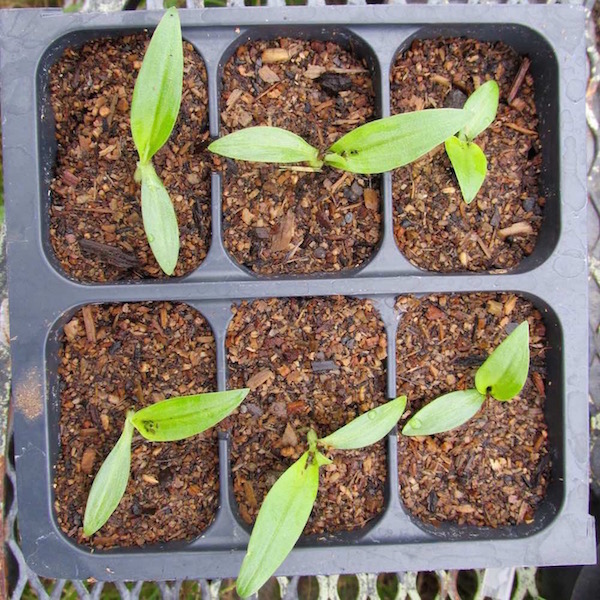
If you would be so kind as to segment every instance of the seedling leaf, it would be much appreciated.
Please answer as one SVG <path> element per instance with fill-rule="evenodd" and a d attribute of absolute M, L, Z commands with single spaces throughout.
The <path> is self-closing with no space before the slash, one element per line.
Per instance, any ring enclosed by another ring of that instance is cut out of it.
<path fill-rule="evenodd" d="M 158 442 L 176 441 L 196 435 L 214 426 L 227 416 L 240 405 L 250 390 L 246 388 L 241 389 L 172 398 L 150 405 L 136 412 L 132 418 L 132 423 L 145 438 L 151 441 Z"/>
<path fill-rule="evenodd" d="M 497 400 L 503 401 L 510 400 L 521 391 L 527 378 L 529 367 L 529 327 L 526 320 L 516 328 L 492 353 L 478 370 L 475 379 L 476 388 L 482 394 L 488 393 Z"/>
<path fill-rule="evenodd" d="M 471 116 L 462 129 L 461 134 L 465 137 L 467 141 L 471 141 L 487 128 L 496 118 L 499 100 L 499 85 L 491 79 L 479 87 L 467 100 L 463 108 Z"/>
<path fill-rule="evenodd" d="M 135 84 L 131 107 L 131 126 L 132 136 L 142 164 L 146 164 L 168 139 L 176 122 L 181 102 L 183 75 L 183 49 L 179 16 L 175 8 L 169 8 L 156 28 L 146 52 Z"/>
<path fill-rule="evenodd" d="M 257 126 L 240 130 L 227 135 L 211 143 L 208 148 L 211 152 L 234 159 L 256 162 L 285 163 L 307 162 L 316 166 L 320 166 L 318 159 L 318 150 L 294 133 L 278 127 Z"/>
<path fill-rule="evenodd" d="M 464 201 L 468 204 L 475 198 L 485 179 L 487 172 L 487 160 L 481 148 L 475 142 L 462 141 L 454 135 L 445 141 L 445 147 L 458 180 Z"/>
<path fill-rule="evenodd" d="M 460 109 L 432 109 L 406 113 L 385 118 L 365 124 L 345 135 L 331 146 L 324 159 L 325 164 L 347 171 L 366 174 L 381 173 L 407 164 L 422 156 L 443 142 L 462 128 L 469 118 L 469 113 Z"/>
<path fill-rule="evenodd" d="M 261 507 L 251 535 L 246 556 L 243 561 L 236 585 L 238 594 L 244 598 L 256 592 L 276 570 L 291 551 L 302 532 L 311 513 L 317 493 L 319 481 L 319 467 L 315 459 L 307 466 L 310 452 L 306 452 L 284 472 L 268 493 Z"/>
<path fill-rule="evenodd" d="M 172 275 L 177 263 L 180 244 L 177 219 L 173 205 L 167 191 L 155 171 L 151 163 L 145 165 L 139 164 L 142 182 L 141 199 L 142 216 L 145 232 L 152 251 L 161 269 L 168 275 Z"/>
<path fill-rule="evenodd" d="M 91 488 L 86 505 L 83 524 L 84 535 L 88 537 L 92 535 L 103 526 L 117 507 L 126 489 L 130 471 L 131 444 L 133 433 L 133 428 L 130 412 L 127 416 L 122 434 L 98 471 Z"/>
<path fill-rule="evenodd" d="M 361 415 L 346 425 L 319 441 L 323 445 L 337 449 L 353 449 L 365 447 L 378 441 L 388 434 L 398 421 L 404 411 L 407 400 L 406 396 L 400 396 L 394 400 L 370 410 Z"/>
<path fill-rule="evenodd" d="M 452 392 L 441 396 L 426 405 L 420 410 L 407 422 L 402 431 L 403 436 L 421 436 L 444 432 L 455 428 L 465 423 L 479 411 L 485 399 L 485 395 L 480 394 L 477 390 L 472 389 Z"/>

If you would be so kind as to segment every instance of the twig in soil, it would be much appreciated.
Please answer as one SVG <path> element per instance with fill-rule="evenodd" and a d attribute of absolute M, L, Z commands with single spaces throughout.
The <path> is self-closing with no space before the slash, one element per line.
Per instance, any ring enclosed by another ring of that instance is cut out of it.
<path fill-rule="evenodd" d="M 95 255 L 101 260 L 113 266 L 124 269 L 131 269 L 140 266 L 139 261 L 135 255 L 124 251 L 116 247 L 110 246 L 93 240 L 81 239 L 77 241 L 83 253 L 87 253 Z"/>
<path fill-rule="evenodd" d="M 513 123 L 506 123 L 505 125 L 510 128 L 520 133 L 534 137 L 538 137 L 538 133 L 537 132 L 518 125 Z"/>
<path fill-rule="evenodd" d="M 523 82 L 530 65 L 530 58 L 525 57 L 522 62 L 513 83 L 507 98 L 507 103 L 510 105 L 516 97 L 521 86 Z"/>

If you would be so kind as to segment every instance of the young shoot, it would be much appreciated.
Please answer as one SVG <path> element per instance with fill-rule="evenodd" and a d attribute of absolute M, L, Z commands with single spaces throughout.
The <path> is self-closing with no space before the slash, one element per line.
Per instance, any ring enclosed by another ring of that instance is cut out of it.
<path fill-rule="evenodd" d="M 355 129 L 336 141 L 321 158 L 318 150 L 296 135 L 282 128 L 260 126 L 243 129 L 225 136 L 211 143 L 208 148 L 212 152 L 226 157 L 254 162 L 285 163 L 305 163 L 316 169 L 327 166 L 354 173 L 373 174 L 385 172 L 410 163 L 427 153 L 466 126 L 472 114 L 464 109 L 431 109 L 400 114 L 370 122 Z"/>
<path fill-rule="evenodd" d="M 327 437 L 319 439 L 314 431 L 309 431 L 307 438 L 308 450 L 280 476 L 265 498 L 258 514 L 236 584 L 238 594 L 243 598 L 254 595 L 283 562 L 296 543 L 303 531 L 311 513 L 317 494 L 319 483 L 319 467 L 333 462 L 319 451 L 319 446 L 325 449 L 353 449 L 365 447 L 379 441 L 396 425 L 406 407 L 406 397 L 402 396 L 363 414 Z"/>
<path fill-rule="evenodd" d="M 522 390 L 527 378 L 529 367 L 529 324 L 525 321 L 518 326 L 492 353 L 477 371 L 475 378 L 475 389 L 456 391 L 441 396 L 426 405 L 410 418 L 402 430 L 402 434 L 408 436 L 422 436 L 449 431 L 465 423 L 479 411 L 488 394 L 497 401 L 509 401 Z"/>
<path fill-rule="evenodd" d="M 487 160 L 482 150 L 473 140 L 489 126 L 495 119 L 498 107 L 499 97 L 499 86 L 495 81 L 491 80 L 480 86 L 467 100 L 463 109 L 470 115 L 468 121 L 457 134 L 445 140 L 445 148 L 456 175 L 464 201 L 468 204 L 472 202 L 484 182 L 487 172 Z"/>
<path fill-rule="evenodd" d="M 196 435 L 214 426 L 236 409 L 248 394 L 249 388 L 171 398 L 148 406 L 136 412 L 130 410 L 127 414 L 122 434 L 97 473 L 88 496 L 83 523 L 84 535 L 90 537 L 102 527 L 116 509 L 124 494 L 129 480 L 131 456 L 131 444 L 135 428 L 145 439 L 154 442 L 163 442 L 176 441 Z"/>
<path fill-rule="evenodd" d="M 168 140 L 176 122 L 181 102 L 183 79 L 183 49 L 179 16 L 175 8 L 169 8 L 154 31 L 134 87 L 130 117 L 132 137 L 139 156 L 135 177 L 141 184 L 141 201 L 143 225 L 151 249 L 161 269 L 168 275 L 173 274 L 179 254 L 179 232 L 175 211 L 169 195 L 151 163 L 152 158 Z"/>

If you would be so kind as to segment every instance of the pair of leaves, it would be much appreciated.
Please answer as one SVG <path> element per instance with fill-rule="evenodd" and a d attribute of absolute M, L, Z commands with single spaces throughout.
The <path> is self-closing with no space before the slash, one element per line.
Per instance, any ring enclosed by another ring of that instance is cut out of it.
<path fill-rule="evenodd" d="M 330 435 L 318 441 L 313 433 L 309 432 L 309 449 L 290 467 L 285 471 L 267 494 L 259 512 L 236 584 L 238 594 L 244 598 L 256 592 L 283 562 L 296 543 L 305 527 L 315 502 L 319 483 L 319 467 L 332 462 L 315 448 L 317 444 L 336 449 L 354 449 L 368 446 L 382 439 L 398 422 L 406 406 L 406 396 L 396 399 L 365 413 Z"/>
<path fill-rule="evenodd" d="M 173 273 L 178 259 L 179 247 L 179 232 L 175 212 L 167 191 L 152 166 L 151 159 L 166 142 L 170 136 L 178 116 L 181 101 L 183 81 L 183 49 L 179 16 L 175 8 L 168 9 L 156 29 L 147 50 L 135 84 L 131 107 L 131 129 L 134 142 L 140 158 L 138 167 L 142 183 L 142 215 L 145 232 L 153 253 L 161 269 L 169 276 Z"/>
<path fill-rule="evenodd" d="M 392 116 L 367 123 L 348 133 L 330 147 L 321 162 L 318 157 L 318 150 L 293 133 L 277 127 L 253 127 L 234 132 L 215 141 L 209 145 L 209 150 L 217 154 L 240 160 L 259 162 L 291 163 L 306 162 L 317 168 L 323 164 L 347 171 L 366 174 L 382 173 L 407 164 L 426 154 L 466 124 L 470 114 L 460 109 L 432 109 Z"/>
<path fill-rule="evenodd" d="M 511 399 L 521 391 L 527 378 L 529 367 L 529 324 L 525 321 L 518 326 L 492 353 L 478 370 L 475 379 L 475 389 L 452 392 L 439 397 L 422 408 L 407 422 L 402 431 L 403 436 L 422 436 L 448 431 L 465 423 L 479 411 L 488 393 L 497 401 L 506 401 Z"/>
<path fill-rule="evenodd" d="M 157 442 L 176 441 L 196 435 L 214 426 L 238 407 L 247 395 L 250 389 L 243 389 L 178 397 L 158 402 L 136 412 L 130 411 L 127 415 L 123 431 L 118 441 L 100 468 L 93 482 L 85 509 L 83 528 L 85 536 L 90 536 L 102 527 L 117 507 L 126 489 L 130 471 L 131 453 L 131 445 L 134 428 L 146 439 Z"/>
<path fill-rule="evenodd" d="M 469 116 L 467 123 L 463 126 L 458 135 L 448 138 L 445 142 L 445 148 L 458 180 L 462 195 L 466 203 L 472 202 L 484 182 L 487 172 L 487 160 L 482 149 L 472 140 L 482 132 L 494 121 L 497 111 L 499 99 L 499 87 L 495 81 L 488 81 L 477 89 L 468 99 L 463 109 Z"/>

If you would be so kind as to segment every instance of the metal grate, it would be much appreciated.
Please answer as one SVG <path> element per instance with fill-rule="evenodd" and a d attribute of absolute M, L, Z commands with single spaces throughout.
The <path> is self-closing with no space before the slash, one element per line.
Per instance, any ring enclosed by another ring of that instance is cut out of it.
<path fill-rule="evenodd" d="M 396 584 L 383 591 L 378 587 L 378 574 L 358 574 L 352 594 L 341 591 L 341 578 L 337 575 L 312 577 L 318 600 L 416 600 L 435 597 L 440 600 L 482 600 L 487 597 L 496 600 L 539 599 L 535 568 L 474 570 L 470 572 L 470 589 L 466 591 L 460 585 L 461 571 L 440 571 L 429 573 L 406 572 L 386 575 Z M 9 452 L 6 468 L 7 481 L 5 515 L 6 548 L 11 600 L 27 599 L 58 600 L 63 598 L 89 600 L 99 600 L 109 595 L 111 599 L 134 600 L 141 598 L 161 598 L 165 600 L 200 597 L 204 600 L 221 600 L 229 589 L 226 581 L 201 579 L 190 582 L 138 582 L 109 584 L 91 581 L 41 580 L 25 563 L 18 541 L 18 513 L 16 493 L 16 477 L 12 456 Z M 590 269 L 590 379 L 592 423 L 592 486 L 600 494 L 600 117 L 600 99 L 597 92 L 600 81 L 600 55 L 596 47 L 594 19 L 589 18 L 587 31 L 590 78 L 588 91 L 589 157 L 589 201 L 588 222 Z M 261 598 L 292 600 L 307 597 L 300 577 L 278 577 L 270 582 L 270 594 Z M 105 11 L 135 8 L 140 0 L 84 0 L 82 11 Z M 474 3 L 537 4 L 546 2 L 537 0 L 425 0 L 430 4 Z M 163 0 L 146 0 L 146 8 L 158 11 L 163 8 Z M 204 0 L 185 0 L 188 8 L 204 8 Z M 563 0 L 564 3 L 593 6 L 595 0 Z M 408 4 L 424 0 L 383 0 L 387 4 Z M 266 0 L 266 6 L 285 6 L 285 0 Z M 244 0 L 226 0 L 229 7 L 245 6 Z M 325 6 L 325 0 L 305 0 L 308 6 Z M 347 5 L 365 5 L 367 0 L 347 0 Z M 3 330 L 2 313 L 0 309 L 0 338 Z M 5 296 L 4 281 L 0 281 L 0 290 Z M 75 0 L 66 0 L 65 4 L 73 4 Z M 7 356 L 0 356 L 0 360 L 7 361 Z M 0 412 L 4 403 L 0 397 Z M 0 416 L 0 425 L 6 421 Z M 0 265 L 0 280 L 3 278 Z"/>

